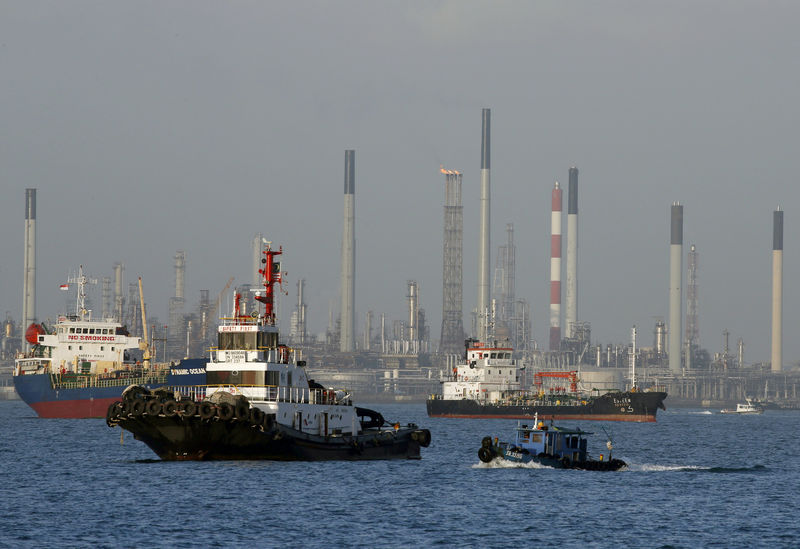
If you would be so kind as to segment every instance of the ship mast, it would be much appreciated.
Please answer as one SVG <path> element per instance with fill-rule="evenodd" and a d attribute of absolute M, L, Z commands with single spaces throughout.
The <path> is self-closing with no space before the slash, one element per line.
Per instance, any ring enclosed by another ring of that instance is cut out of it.
<path fill-rule="evenodd" d="M 264 311 L 263 320 L 265 324 L 271 325 L 275 325 L 274 300 L 274 283 L 282 284 L 281 263 L 275 260 L 275 256 L 282 254 L 282 247 L 277 251 L 271 250 L 271 242 L 266 242 L 266 248 L 263 252 L 264 256 L 261 261 L 264 267 L 258 271 L 263 277 L 263 284 L 265 288 L 265 295 L 256 295 L 255 299 L 264 304 Z"/>
<path fill-rule="evenodd" d="M 91 320 L 91 312 L 86 310 L 85 305 L 85 286 L 87 283 L 96 284 L 98 280 L 86 278 L 83 273 L 82 264 L 79 268 L 79 273 L 77 277 L 72 277 L 68 278 L 68 283 L 73 283 L 78 285 L 76 304 L 76 314 L 80 321 Z M 88 312 L 89 318 L 85 318 Z"/>

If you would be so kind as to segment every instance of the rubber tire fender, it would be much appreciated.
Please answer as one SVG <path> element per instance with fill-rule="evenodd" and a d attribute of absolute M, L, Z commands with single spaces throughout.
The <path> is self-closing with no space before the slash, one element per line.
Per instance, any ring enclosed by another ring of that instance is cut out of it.
<path fill-rule="evenodd" d="M 144 400 L 138 399 L 132 402 L 131 409 L 131 415 L 135 417 L 141 416 L 144 413 L 146 404 Z"/>
<path fill-rule="evenodd" d="M 227 403 L 223 402 L 218 405 L 217 410 L 217 415 L 221 421 L 228 421 L 234 418 L 234 407 Z"/>
<path fill-rule="evenodd" d="M 487 436 L 482 439 L 481 446 L 483 448 L 490 448 L 492 445 L 492 438 L 489 436 Z"/>
<path fill-rule="evenodd" d="M 122 411 L 122 404 L 119 400 L 109 405 L 106 415 L 106 422 L 109 427 L 115 426 L 118 419 Z"/>
<path fill-rule="evenodd" d="M 234 410 L 236 419 L 243 421 L 248 421 L 250 416 L 250 409 L 248 405 L 240 402 L 236 404 Z"/>
<path fill-rule="evenodd" d="M 216 412 L 212 403 L 207 401 L 202 401 L 198 408 L 198 412 L 201 419 L 208 420 L 213 418 Z"/>
<path fill-rule="evenodd" d="M 419 434 L 417 439 L 421 447 L 428 447 L 431 441 L 431 435 L 429 429 L 422 429 L 416 432 Z"/>
<path fill-rule="evenodd" d="M 482 446 L 478 451 L 478 456 L 480 460 L 485 463 L 490 463 L 494 458 L 494 454 L 490 448 L 484 447 Z"/>
<path fill-rule="evenodd" d="M 263 419 L 264 412 L 260 408 L 254 407 L 249 410 L 249 420 L 254 426 L 258 426 L 262 425 L 264 418 Z"/>
<path fill-rule="evenodd" d="M 182 401 L 179 405 L 179 411 L 183 417 L 191 417 L 195 415 L 197 411 L 197 406 L 194 402 L 190 400 L 185 400 L 187 401 Z"/>
<path fill-rule="evenodd" d="M 171 399 L 164 402 L 162 409 L 163 413 L 166 417 L 172 417 L 177 414 L 178 406 L 177 402 Z"/>
<path fill-rule="evenodd" d="M 146 414 L 149 416 L 156 416 L 160 414 L 162 410 L 162 404 L 158 400 L 154 399 L 147 402 L 145 409 Z"/>

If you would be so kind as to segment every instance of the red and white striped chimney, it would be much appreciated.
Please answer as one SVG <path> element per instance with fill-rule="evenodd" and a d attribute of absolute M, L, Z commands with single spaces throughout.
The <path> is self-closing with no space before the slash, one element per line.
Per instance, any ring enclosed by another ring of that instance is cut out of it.
<path fill-rule="evenodd" d="M 561 242 L 562 212 L 562 190 L 556 181 L 552 194 L 551 239 L 550 313 L 550 327 L 549 350 L 555 351 L 560 349 L 561 335 L 561 325 L 560 321 L 561 307 L 561 254 L 562 246 Z"/>

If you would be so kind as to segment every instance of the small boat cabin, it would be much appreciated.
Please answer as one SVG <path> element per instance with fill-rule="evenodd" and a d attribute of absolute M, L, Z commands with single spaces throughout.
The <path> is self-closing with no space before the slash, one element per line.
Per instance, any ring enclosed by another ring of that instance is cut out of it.
<path fill-rule="evenodd" d="M 559 458 L 567 458 L 573 462 L 581 462 L 587 460 L 587 440 L 584 436 L 593 434 L 579 429 L 569 429 L 544 425 L 544 422 L 539 422 L 530 427 L 524 424 L 517 426 L 514 445 L 521 450 L 526 450 L 532 455 L 545 454 Z"/>

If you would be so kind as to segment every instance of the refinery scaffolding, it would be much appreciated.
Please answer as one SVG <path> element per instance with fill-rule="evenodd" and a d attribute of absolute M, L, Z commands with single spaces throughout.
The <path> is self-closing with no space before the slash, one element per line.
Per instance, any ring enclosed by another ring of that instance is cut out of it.
<path fill-rule="evenodd" d="M 462 303 L 463 304 L 462 274 L 463 260 L 463 211 L 461 194 L 462 186 L 462 174 L 458 171 L 441 168 L 441 173 L 445 175 L 444 235 L 443 252 L 443 299 L 442 324 L 440 342 L 440 353 L 445 354 L 458 354 L 462 351 L 464 336 Z"/>
<path fill-rule="evenodd" d="M 515 252 L 513 224 L 509 223 L 506 227 L 507 235 L 507 243 L 503 247 L 499 245 L 493 284 L 493 292 L 496 302 L 495 317 L 493 321 L 494 330 L 493 337 L 500 339 L 508 339 L 516 349 L 516 328 L 513 324 L 516 320 L 515 309 Z"/>

